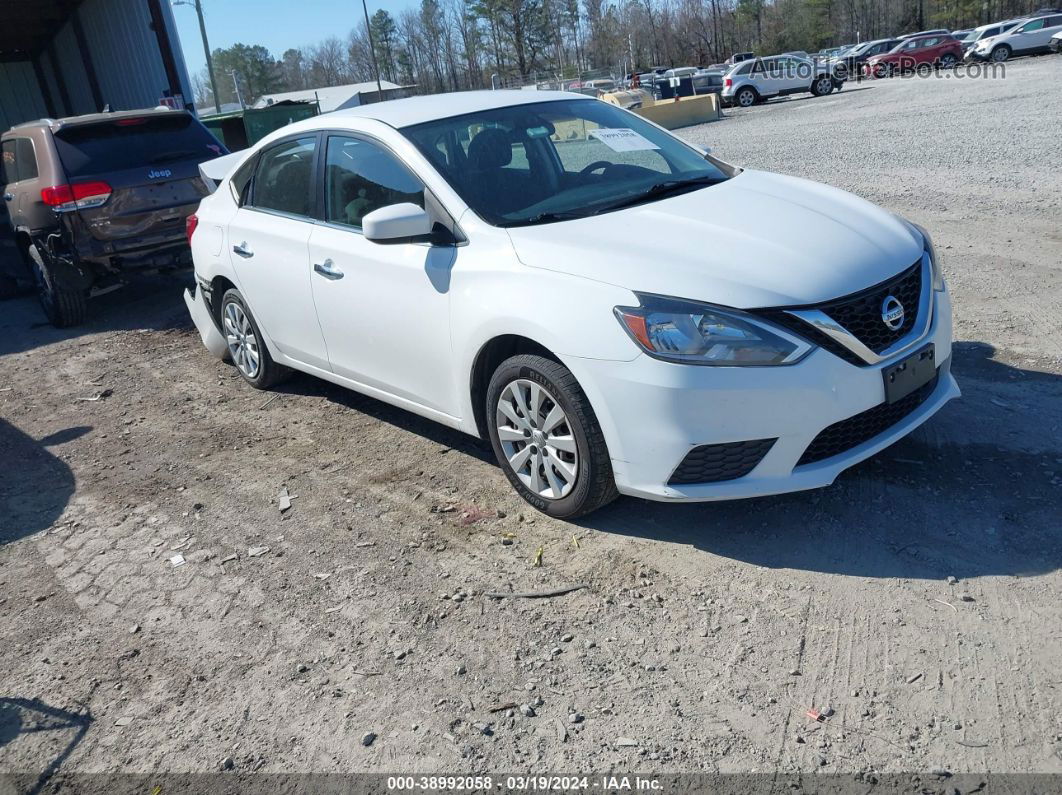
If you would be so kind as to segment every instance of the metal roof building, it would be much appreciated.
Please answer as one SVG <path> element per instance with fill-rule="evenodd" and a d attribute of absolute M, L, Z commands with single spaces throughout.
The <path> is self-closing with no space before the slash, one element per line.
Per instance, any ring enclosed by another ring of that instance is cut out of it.
<path fill-rule="evenodd" d="M 345 85 L 280 93 L 261 96 L 253 106 L 260 109 L 281 101 L 311 102 L 319 102 L 321 114 L 371 103 L 378 101 L 378 89 L 376 81 L 372 81 Z M 385 80 L 380 80 L 384 100 L 401 98 L 409 95 L 414 86 L 401 86 Z"/>
<path fill-rule="evenodd" d="M 163 97 L 171 97 L 180 108 L 193 96 L 168 0 L 0 0 L 0 90 L 0 130 L 30 119 L 67 116 L 100 111 L 107 105 L 113 110 L 155 107 Z"/>

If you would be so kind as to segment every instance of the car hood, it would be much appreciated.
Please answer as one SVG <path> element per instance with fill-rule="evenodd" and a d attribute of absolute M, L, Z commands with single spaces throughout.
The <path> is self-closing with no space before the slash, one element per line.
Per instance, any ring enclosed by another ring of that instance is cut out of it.
<path fill-rule="evenodd" d="M 799 178 L 747 170 L 728 181 L 679 196 L 582 219 L 508 229 L 518 258 L 526 265 L 605 282 L 635 291 L 706 301 L 739 309 L 812 304 L 856 292 L 885 280 L 914 263 L 922 255 L 922 239 L 896 216 L 848 192 Z"/>

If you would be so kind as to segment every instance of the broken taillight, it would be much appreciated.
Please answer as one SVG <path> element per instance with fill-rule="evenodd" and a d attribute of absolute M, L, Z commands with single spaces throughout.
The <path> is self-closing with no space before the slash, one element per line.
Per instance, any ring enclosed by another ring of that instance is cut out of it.
<path fill-rule="evenodd" d="M 41 190 L 41 198 L 44 203 L 58 211 L 68 211 L 93 208 L 101 206 L 107 202 L 112 192 L 112 188 L 107 182 L 96 181 L 48 187 Z"/>
<path fill-rule="evenodd" d="M 185 229 L 188 242 L 191 245 L 193 235 L 197 228 L 198 224 L 198 218 L 196 214 L 191 214 L 186 219 Z"/>

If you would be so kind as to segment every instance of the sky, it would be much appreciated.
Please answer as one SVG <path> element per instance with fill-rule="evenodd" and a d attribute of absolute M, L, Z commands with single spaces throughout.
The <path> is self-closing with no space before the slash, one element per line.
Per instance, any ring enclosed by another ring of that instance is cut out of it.
<path fill-rule="evenodd" d="M 211 49 L 226 48 L 238 42 L 250 45 L 260 44 L 268 48 L 278 59 L 286 49 L 314 44 L 333 35 L 342 38 L 363 19 L 362 0 L 219 0 L 201 0 Z M 189 75 L 194 75 L 205 68 L 205 58 L 196 14 L 193 6 L 183 4 L 172 7 Z M 384 8 L 394 15 L 419 4 L 419 0 L 366 0 L 370 17 L 378 9 Z"/>

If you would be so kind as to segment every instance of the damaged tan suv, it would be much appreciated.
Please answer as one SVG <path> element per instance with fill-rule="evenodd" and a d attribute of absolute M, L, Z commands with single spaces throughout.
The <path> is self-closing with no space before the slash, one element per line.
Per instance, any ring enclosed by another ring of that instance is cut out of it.
<path fill-rule="evenodd" d="M 160 109 L 101 113 L 55 120 L 44 119 L 15 126 L 1 135 L 4 198 L 19 250 L 35 282 L 40 301 L 50 322 L 59 327 L 75 325 L 85 320 L 88 298 L 119 287 L 129 270 L 164 270 L 191 266 L 184 224 L 207 191 L 197 171 L 199 164 L 227 152 L 194 116 L 184 111 Z"/>

